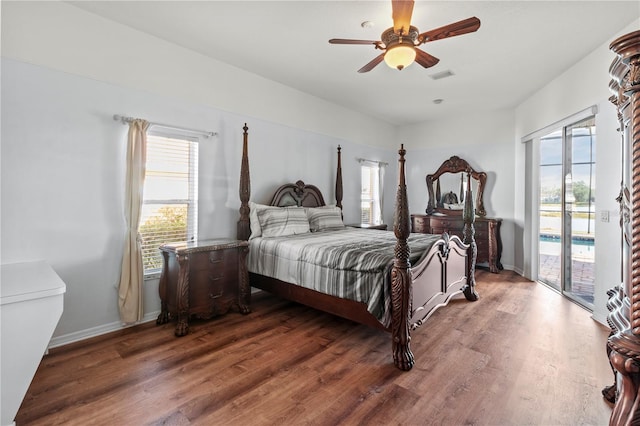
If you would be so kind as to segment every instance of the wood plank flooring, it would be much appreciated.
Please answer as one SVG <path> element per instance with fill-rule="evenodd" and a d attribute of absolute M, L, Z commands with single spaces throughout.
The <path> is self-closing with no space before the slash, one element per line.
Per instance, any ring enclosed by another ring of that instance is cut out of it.
<path fill-rule="evenodd" d="M 263 294 L 254 295 L 250 316 L 231 313 L 218 319 L 192 322 L 189 336 L 174 338 L 172 324 L 160 326 L 150 323 L 52 350 L 43 360 L 17 416 L 17 425 L 194 425 L 404 424 L 479 425 L 607 425 L 611 410 L 599 391 L 613 379 L 604 350 L 608 329 L 590 318 L 590 314 L 547 288 L 504 270 L 500 275 L 479 271 L 477 277 L 480 300 L 472 303 L 462 298 L 437 311 L 411 338 L 416 364 L 410 372 L 400 372 L 392 364 L 390 334 Z"/>

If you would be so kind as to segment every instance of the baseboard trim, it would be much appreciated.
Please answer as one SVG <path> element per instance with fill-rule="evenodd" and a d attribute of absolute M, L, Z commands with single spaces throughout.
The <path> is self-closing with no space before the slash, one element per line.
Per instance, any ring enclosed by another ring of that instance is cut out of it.
<path fill-rule="evenodd" d="M 62 346 L 98 336 L 130 327 L 140 324 L 155 321 L 161 311 L 153 311 L 145 314 L 140 322 L 132 324 L 124 324 L 118 321 L 94 327 L 79 331 L 58 336 L 52 338 L 48 346 L 48 349 Z"/>
<path fill-rule="evenodd" d="M 609 328 L 610 328 L 608 323 L 607 320 L 607 315 L 602 315 L 601 313 L 597 312 L 593 311 L 595 312 L 592 312 L 592 319 L 601 324 Z"/>

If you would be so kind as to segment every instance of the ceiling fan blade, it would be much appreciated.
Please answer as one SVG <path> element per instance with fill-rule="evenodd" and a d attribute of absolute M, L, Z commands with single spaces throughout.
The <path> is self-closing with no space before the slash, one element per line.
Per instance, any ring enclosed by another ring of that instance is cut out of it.
<path fill-rule="evenodd" d="M 420 44 L 469 33 L 477 31 L 480 26 L 480 20 L 476 17 L 466 19 L 432 30 L 422 33 L 418 37 L 418 41 Z"/>
<path fill-rule="evenodd" d="M 363 73 L 367 72 L 371 70 L 376 66 L 383 61 L 384 57 L 384 53 L 382 53 L 364 66 L 360 69 L 358 71 L 359 73 Z"/>
<path fill-rule="evenodd" d="M 334 39 L 336 38 L 328 40 L 330 44 L 346 44 L 365 45 L 369 44 L 378 45 L 381 41 L 366 40 L 344 39 Z"/>
<path fill-rule="evenodd" d="M 399 34 L 401 29 L 403 34 L 408 34 L 410 28 L 411 22 L 412 13 L 414 4 L 414 0 L 392 0 L 392 16 L 394 24 L 394 32 Z"/>
<path fill-rule="evenodd" d="M 420 49 L 416 48 L 416 55 L 415 62 L 419 64 L 425 68 L 431 67 L 435 65 L 439 62 L 439 59 L 425 52 Z"/>

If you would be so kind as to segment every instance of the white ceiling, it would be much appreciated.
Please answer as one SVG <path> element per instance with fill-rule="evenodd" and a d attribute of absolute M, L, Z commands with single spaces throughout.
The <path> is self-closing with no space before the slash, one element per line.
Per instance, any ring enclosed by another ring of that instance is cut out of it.
<path fill-rule="evenodd" d="M 390 69 L 383 62 L 368 73 L 360 74 L 356 71 L 380 53 L 368 45 L 329 45 L 329 38 L 347 38 L 379 40 L 381 32 L 392 25 L 390 1 L 301 1 L 89 1 L 73 2 L 76 6 L 168 41 L 326 100 L 394 124 L 416 123 L 475 110 L 489 110 L 513 107 L 599 46 L 610 41 L 611 36 L 640 16 L 640 1 L 415 1 L 412 24 L 422 32 L 473 16 L 482 20 L 478 32 L 424 44 L 421 48 L 441 60 L 435 67 L 424 69 L 416 63 L 401 71 Z M 455 76 L 434 81 L 430 76 L 448 70 Z M 375 24 L 370 28 L 362 28 L 360 24 L 368 20 Z M 444 101 L 438 105 L 432 103 L 436 98 Z M 609 64 L 602 64 L 605 73 Z"/>

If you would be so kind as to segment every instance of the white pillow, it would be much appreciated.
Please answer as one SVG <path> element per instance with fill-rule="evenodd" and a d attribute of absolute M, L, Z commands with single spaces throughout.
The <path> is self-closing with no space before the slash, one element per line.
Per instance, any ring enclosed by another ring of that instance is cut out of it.
<path fill-rule="evenodd" d="M 443 207 L 446 209 L 453 210 L 461 210 L 464 208 L 464 204 L 453 204 L 443 203 Z"/>
<path fill-rule="evenodd" d="M 307 215 L 309 222 L 311 232 L 315 232 L 330 229 L 337 229 L 345 227 L 342 217 L 341 208 L 334 206 L 322 206 L 324 207 L 311 208 L 307 208 Z"/>
<path fill-rule="evenodd" d="M 250 226 L 251 234 L 249 239 L 251 239 L 262 236 L 262 232 L 259 220 L 257 214 L 258 211 L 268 209 L 272 209 L 276 210 L 281 209 L 281 207 L 265 205 L 256 203 L 249 201 L 250 214 L 249 212 Z"/>
<path fill-rule="evenodd" d="M 304 208 L 292 207 L 287 208 L 265 209 L 257 209 L 257 215 L 263 237 L 271 237 L 292 235 L 306 233 L 310 232 L 309 224 L 306 212 Z"/>

